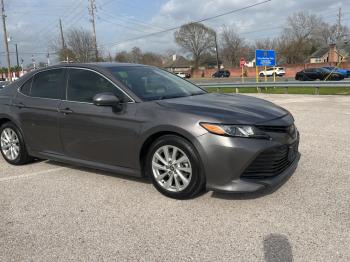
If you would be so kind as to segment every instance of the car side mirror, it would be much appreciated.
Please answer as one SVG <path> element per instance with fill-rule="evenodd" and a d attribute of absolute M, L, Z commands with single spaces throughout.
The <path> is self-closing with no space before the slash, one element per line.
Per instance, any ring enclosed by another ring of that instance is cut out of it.
<path fill-rule="evenodd" d="M 118 106 L 121 102 L 120 98 L 119 98 L 112 93 L 99 93 L 101 94 L 97 94 L 93 97 L 93 101 L 94 105 L 99 106 L 110 106 L 115 107 L 113 106 Z"/>

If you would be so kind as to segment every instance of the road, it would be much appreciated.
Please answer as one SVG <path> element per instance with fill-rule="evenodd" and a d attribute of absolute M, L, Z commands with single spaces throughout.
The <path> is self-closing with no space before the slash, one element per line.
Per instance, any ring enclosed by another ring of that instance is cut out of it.
<path fill-rule="evenodd" d="M 294 114 L 301 136 L 300 149 L 302 156 L 298 169 L 292 178 L 274 193 L 265 196 L 245 195 L 225 195 L 208 192 L 192 200 L 180 201 L 169 199 L 159 194 L 148 181 L 45 161 L 21 167 L 13 167 L 0 160 L 0 261 L 210 261 L 350 261 L 350 145 L 350 97 L 335 96 L 275 95 L 257 95 L 285 107 Z"/>
<path fill-rule="evenodd" d="M 193 78 L 187 79 L 190 81 L 194 83 L 240 83 L 242 82 L 242 78 L 236 77 L 231 77 L 229 78 Z M 276 82 L 279 81 L 297 81 L 293 78 L 281 77 L 276 77 Z M 249 78 L 244 78 L 244 82 L 247 82 L 256 83 L 256 78 L 254 77 L 247 77 Z M 268 77 L 267 80 L 269 82 L 273 82 L 273 78 L 272 77 Z M 263 82 L 265 81 L 264 78 L 260 78 L 260 81 Z"/>
<path fill-rule="evenodd" d="M 196 84 L 223 84 L 242 83 L 242 79 L 237 77 L 233 77 L 235 78 L 193 78 L 187 79 L 190 81 Z M 298 81 L 293 78 L 285 77 L 277 77 L 276 82 L 298 83 L 311 83 L 314 81 Z M 256 79 L 254 78 L 245 78 L 243 83 L 256 83 Z M 329 82 L 333 82 L 336 84 L 340 82 L 346 81 L 350 81 L 350 78 L 345 78 L 344 80 L 340 81 L 327 81 L 329 84 Z M 267 77 L 267 82 L 273 82 L 273 78 L 269 77 L 268 79 Z M 264 78 L 260 78 L 260 82 L 264 84 Z"/>

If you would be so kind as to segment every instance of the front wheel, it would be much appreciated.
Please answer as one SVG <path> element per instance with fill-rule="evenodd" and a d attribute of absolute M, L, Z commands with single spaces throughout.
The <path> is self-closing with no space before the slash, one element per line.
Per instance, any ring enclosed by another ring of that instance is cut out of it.
<path fill-rule="evenodd" d="M 201 169 L 200 161 L 194 148 L 188 141 L 183 138 L 173 135 L 167 135 L 158 139 L 151 147 L 148 153 L 146 164 L 146 168 L 147 174 L 151 177 L 153 184 L 158 191 L 169 197 L 177 199 L 188 199 L 193 197 L 200 193 L 204 189 L 205 179 Z"/>
<path fill-rule="evenodd" d="M 7 122 L 0 127 L 1 153 L 7 162 L 13 165 L 22 165 L 28 163 L 33 159 L 28 155 L 26 148 L 22 135 L 18 127 L 11 122 Z"/>

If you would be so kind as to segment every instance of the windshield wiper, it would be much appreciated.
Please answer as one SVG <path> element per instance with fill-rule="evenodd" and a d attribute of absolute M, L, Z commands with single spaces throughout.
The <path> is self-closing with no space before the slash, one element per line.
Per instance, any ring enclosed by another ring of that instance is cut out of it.
<path fill-rule="evenodd" d="M 202 92 L 198 93 L 193 93 L 189 96 L 194 96 L 206 94 L 205 92 Z"/>
<path fill-rule="evenodd" d="M 171 99 L 185 97 L 187 97 L 187 95 L 175 95 L 171 96 L 162 96 L 157 98 L 158 100 Z"/>

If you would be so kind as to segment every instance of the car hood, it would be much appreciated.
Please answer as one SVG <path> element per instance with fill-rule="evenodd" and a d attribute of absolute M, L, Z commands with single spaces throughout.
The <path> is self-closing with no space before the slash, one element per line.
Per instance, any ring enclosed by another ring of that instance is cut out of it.
<path fill-rule="evenodd" d="M 218 121 L 222 123 L 241 124 L 260 124 L 284 117 L 291 114 L 288 111 L 268 101 L 249 96 L 234 94 L 236 95 L 222 94 L 209 93 L 207 94 L 157 101 L 158 104 L 164 107 L 191 114 L 198 115 L 200 121 Z"/>

